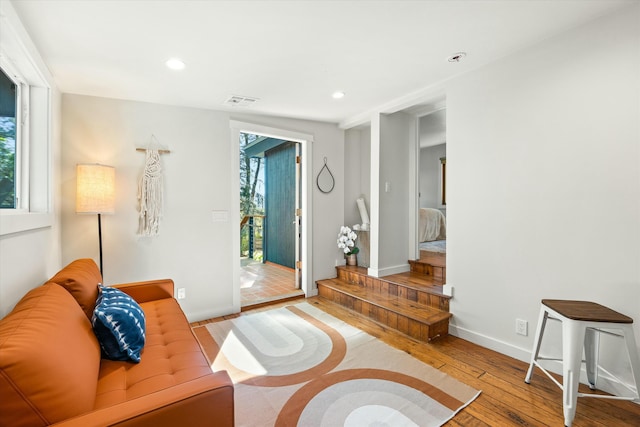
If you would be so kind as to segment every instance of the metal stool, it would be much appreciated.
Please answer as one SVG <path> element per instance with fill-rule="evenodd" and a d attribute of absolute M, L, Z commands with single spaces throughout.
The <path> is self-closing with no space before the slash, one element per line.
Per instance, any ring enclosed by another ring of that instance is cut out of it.
<path fill-rule="evenodd" d="M 525 380 L 529 385 L 535 365 L 539 368 L 559 387 L 563 390 L 563 409 L 565 426 L 570 427 L 575 416 L 577 397 L 592 397 L 625 400 L 640 400 L 640 363 L 632 326 L 633 319 L 599 304 L 585 301 L 559 300 L 543 299 L 538 322 L 531 362 Z M 624 338 L 626 345 L 636 388 L 635 392 L 629 388 L 636 396 L 628 397 L 579 393 L 578 389 L 582 359 L 582 350 L 584 346 L 587 377 L 591 389 L 595 389 L 598 375 L 598 360 L 599 332 Z M 539 357 L 539 353 L 547 319 L 562 321 L 562 339 L 563 359 Z M 537 360 L 554 360 L 563 362 L 563 385 L 554 378 L 539 364 Z M 613 333 L 607 330 L 619 330 L 621 334 Z"/>

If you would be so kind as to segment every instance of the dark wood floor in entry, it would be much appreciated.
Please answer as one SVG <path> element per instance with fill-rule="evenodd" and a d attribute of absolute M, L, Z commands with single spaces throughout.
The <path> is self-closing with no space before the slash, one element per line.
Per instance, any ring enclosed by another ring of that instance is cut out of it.
<path fill-rule="evenodd" d="M 313 297 L 306 301 L 334 316 L 427 363 L 471 386 L 482 391 L 479 397 L 444 426 L 563 426 L 562 393 L 540 370 L 535 370 L 530 386 L 524 382 L 528 364 L 452 336 L 448 336 L 428 343 L 420 342 L 319 297 Z M 627 401 L 580 398 L 573 427 L 612 427 L 640 427 L 640 405 Z M 257 311 L 283 306 L 290 303 L 278 303 L 237 314 L 195 323 L 194 326 L 236 317 Z M 588 387 L 581 385 L 581 391 L 588 392 Z"/>
<path fill-rule="evenodd" d="M 280 300 L 287 300 L 304 296 L 304 293 L 300 290 L 295 288 L 295 270 L 272 263 L 264 263 L 247 258 L 241 259 L 241 273 L 240 277 L 241 295 L 241 304 L 243 311 L 248 308 L 267 303 Z"/>

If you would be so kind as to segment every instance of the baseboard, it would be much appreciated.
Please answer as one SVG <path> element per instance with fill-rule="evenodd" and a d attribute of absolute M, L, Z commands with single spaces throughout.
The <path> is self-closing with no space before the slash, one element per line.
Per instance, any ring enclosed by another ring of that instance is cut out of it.
<path fill-rule="evenodd" d="M 450 334 L 481 346 L 498 352 L 524 362 L 530 362 L 531 354 L 530 350 L 518 347 L 500 340 L 479 333 L 456 325 L 450 324 L 449 329 Z"/>
<path fill-rule="evenodd" d="M 380 277 L 378 268 L 376 269 L 369 267 L 367 270 L 367 275 L 373 277 Z"/>
<path fill-rule="evenodd" d="M 395 266 L 378 269 L 374 269 L 370 268 L 368 270 L 368 275 L 375 277 L 382 277 L 386 276 L 410 271 L 410 266 L 407 262 L 407 264 L 403 264 Z"/>
<path fill-rule="evenodd" d="M 185 313 L 189 323 L 197 322 L 215 318 L 231 314 L 236 313 L 232 306 L 228 306 L 214 310 L 205 310 L 194 312 Z"/>
<path fill-rule="evenodd" d="M 511 357 L 529 364 L 531 359 L 531 353 L 530 349 L 525 349 L 462 327 L 450 324 L 449 327 L 449 333 L 454 336 L 464 339 L 473 343 Z M 597 388 L 602 391 L 619 396 L 630 396 L 629 389 L 636 390 L 630 383 L 622 382 L 613 377 L 601 372 L 598 377 Z M 562 376 L 562 364 L 558 361 L 545 361 L 544 367 L 549 371 Z M 587 385 L 587 378 L 584 366 L 581 368 L 580 382 Z M 640 404 L 640 400 L 634 402 Z"/>

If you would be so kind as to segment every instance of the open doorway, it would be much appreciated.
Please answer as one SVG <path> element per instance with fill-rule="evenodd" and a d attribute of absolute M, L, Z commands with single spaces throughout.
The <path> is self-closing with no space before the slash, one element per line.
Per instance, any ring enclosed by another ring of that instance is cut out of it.
<path fill-rule="evenodd" d="M 272 301 L 305 295 L 300 289 L 300 272 L 299 272 L 301 225 L 299 217 L 301 197 L 300 150 L 300 143 L 252 133 L 241 132 L 239 141 L 240 201 L 240 259 L 241 263 L 240 280 L 241 307 L 243 308 Z"/>
<path fill-rule="evenodd" d="M 419 191 L 418 240 L 420 259 L 427 261 L 433 265 L 444 266 L 446 262 L 446 238 L 447 232 L 446 209 L 446 109 L 442 108 L 423 116 L 419 120 Z"/>

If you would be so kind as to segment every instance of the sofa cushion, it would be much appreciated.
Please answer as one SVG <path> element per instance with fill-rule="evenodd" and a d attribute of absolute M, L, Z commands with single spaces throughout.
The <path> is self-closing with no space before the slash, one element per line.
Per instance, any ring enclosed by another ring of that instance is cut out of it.
<path fill-rule="evenodd" d="M 98 295 L 98 284 L 102 282 L 102 278 L 99 270 L 95 262 L 91 259 L 79 259 L 72 262 L 61 270 L 53 277 L 48 281 L 56 283 L 66 289 L 76 300 L 85 313 L 88 319 L 92 317 Z"/>
<path fill-rule="evenodd" d="M 99 294 L 91 322 L 95 333 L 102 349 L 103 356 L 112 360 L 129 360 L 140 363 L 140 353 L 145 343 L 145 318 L 143 310 L 133 298 L 118 289 L 99 285 Z"/>
<path fill-rule="evenodd" d="M 139 365 L 102 359 L 96 401 L 96 409 L 102 408 L 127 401 L 211 374 L 211 369 L 177 301 L 173 297 L 140 304 L 145 313 L 147 330 L 145 346 L 142 353 L 142 361 Z"/>
<path fill-rule="evenodd" d="M 28 292 L 8 315 L 0 321 L 0 425 L 15 426 L 39 426 L 51 424 L 92 410 L 94 406 L 100 362 L 100 347 L 92 331 L 90 322 L 69 292 L 54 283 L 47 283 Z"/>

